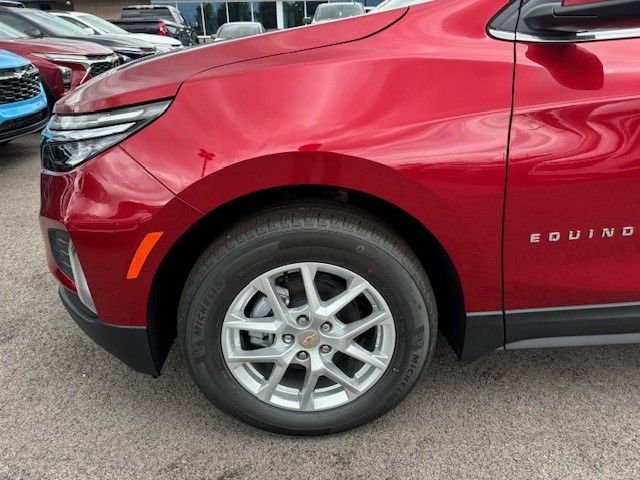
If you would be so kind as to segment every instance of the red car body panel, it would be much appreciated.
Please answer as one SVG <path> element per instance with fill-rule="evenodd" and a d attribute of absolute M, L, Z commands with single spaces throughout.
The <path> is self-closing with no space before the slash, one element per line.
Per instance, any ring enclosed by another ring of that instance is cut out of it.
<path fill-rule="evenodd" d="M 460 273 L 467 311 L 499 310 L 502 306 L 500 276 L 502 206 L 513 65 L 513 45 L 488 38 L 483 29 L 501 2 L 437 2 L 411 7 L 406 17 L 378 34 L 359 41 L 211 69 L 187 80 L 169 111 L 149 128 L 123 142 L 122 147 L 174 193 L 206 213 L 233 199 L 259 190 L 286 185 L 322 184 L 352 189 L 379 197 L 405 210 L 425 225 L 446 249 Z M 246 93 L 259 86 L 269 85 L 272 93 L 257 98 Z M 482 22 L 470 22 L 470 14 L 485 16 Z M 385 102 L 371 92 L 385 92 Z M 210 118 L 223 118 L 212 127 Z M 470 103 L 461 90 L 476 100 Z"/>
<path fill-rule="evenodd" d="M 269 57 L 304 50 L 317 49 L 327 45 L 353 41 L 376 33 L 399 19 L 407 9 L 399 9 L 363 18 L 354 18 L 348 28 L 342 28 L 338 25 L 329 23 L 322 25 L 319 30 L 297 29 L 292 36 L 291 30 L 281 31 L 246 39 L 242 42 L 231 42 L 194 48 L 175 54 L 171 53 L 154 58 L 141 60 L 113 70 L 102 77 L 100 82 L 87 89 L 78 90 L 75 95 L 57 109 L 57 113 L 77 113 L 98 111 L 128 104 L 140 103 L 174 96 L 183 81 L 193 75 L 216 66 L 241 62 L 263 57 Z M 140 78 L 146 79 L 141 83 Z"/>
<path fill-rule="evenodd" d="M 121 149 L 116 147 L 103 154 L 98 161 L 89 163 L 66 175 L 43 174 L 41 178 L 41 191 L 52 193 L 43 195 L 41 210 L 43 230 L 64 227 L 69 231 L 79 256 L 86 260 L 83 267 L 92 291 L 104 293 L 94 299 L 102 322 L 123 325 L 146 325 L 147 301 L 154 274 L 162 259 L 160 252 L 166 251 L 201 214 L 172 194 Z M 154 254 L 148 257 L 141 275 L 134 281 L 124 281 L 131 259 L 140 241 L 147 232 L 160 230 L 165 233 L 156 246 Z M 56 265 L 50 251 L 46 251 L 50 266 L 58 279 L 68 288 L 75 290 L 75 286 Z"/>
<path fill-rule="evenodd" d="M 507 310 L 527 308 L 615 303 L 637 301 L 640 290 L 638 232 L 639 215 L 635 207 L 640 202 L 640 138 L 637 133 L 640 122 L 640 69 L 636 53 L 640 47 L 639 38 L 572 45 L 518 45 L 512 141 L 510 151 L 505 230 L 505 306 Z M 624 227 L 634 227 L 634 235 L 622 235 Z M 540 233 L 540 242 L 530 243 L 530 235 Z M 603 228 L 613 229 L 611 238 L 603 235 Z M 580 239 L 569 240 L 570 231 L 575 238 L 580 231 Z M 590 230 L 594 230 L 592 239 L 588 239 Z"/>
<path fill-rule="evenodd" d="M 98 55 L 108 55 L 113 52 L 109 49 L 94 43 L 54 38 L 38 39 L 23 38 L 15 40 L 5 39 L 0 39 L 0 49 L 7 50 L 29 59 L 38 68 L 56 100 L 65 94 L 61 70 L 52 62 L 35 54 L 68 54 L 89 56 Z M 79 63 L 63 62 L 56 62 L 73 70 L 72 77 L 71 90 L 90 78 L 83 67 Z"/>
<path fill-rule="evenodd" d="M 79 255 L 102 322 L 115 325 L 146 326 L 153 276 L 174 245 L 201 218 L 236 199 L 278 187 L 323 185 L 365 193 L 396 206 L 413 217 L 438 241 L 453 263 L 462 289 L 465 313 L 493 316 L 498 342 L 486 342 L 487 349 L 503 345 L 505 310 L 637 301 L 640 284 L 635 270 L 640 250 L 620 229 L 637 224 L 633 208 L 638 171 L 638 65 L 634 57 L 640 40 L 601 42 L 575 46 L 527 45 L 491 38 L 486 29 L 493 16 L 505 5 L 504 0 L 436 0 L 423 4 L 166 55 L 117 68 L 79 88 L 56 105 L 57 114 L 87 113 L 173 97 L 169 109 L 150 125 L 68 174 L 42 172 L 44 230 L 55 224 L 68 230 Z M 164 231 L 136 279 L 126 280 L 129 264 L 145 234 Z M 615 228 L 615 238 L 585 239 L 580 248 L 566 238 L 571 230 Z M 74 288 L 51 259 L 52 270 L 67 287 Z M 560 232 L 563 241 L 543 240 L 552 232 Z M 531 243 L 537 233 L 543 241 Z"/>
<path fill-rule="evenodd" d="M 272 34 L 261 38 L 200 48 L 172 57 L 191 65 L 199 54 L 202 64 L 184 75 L 201 70 L 210 58 L 227 65 L 207 70 L 185 81 L 170 109 L 150 126 L 124 141 L 120 146 L 173 193 L 205 214 L 232 200 L 257 191 L 285 185 L 325 184 L 366 192 L 402 208 L 424 224 L 442 244 L 457 266 L 468 312 L 502 309 L 500 265 L 502 207 L 513 66 L 513 45 L 488 38 L 483 28 L 501 5 L 501 1 L 455 2 L 435 2 L 347 20 Z M 90 289 L 97 292 L 108 285 L 108 299 L 95 300 L 102 322 L 144 326 L 149 284 L 155 269 L 182 230 L 163 237 L 153 251 L 142 275 L 134 281 L 124 281 L 128 264 L 143 236 L 154 228 L 127 228 L 127 242 L 120 231 L 111 233 L 102 222 L 81 222 L 64 212 L 42 212 L 45 217 L 60 218 L 61 214 L 83 260 Z M 56 105 L 56 112 L 80 112 L 135 103 L 150 94 L 145 81 L 142 85 L 138 77 L 155 78 L 154 69 L 171 60 L 171 56 L 114 70 L 72 93 Z M 109 209 L 119 213 L 121 199 L 144 210 L 135 215 L 127 211 L 124 219 L 154 217 L 144 206 L 148 200 L 132 188 L 115 197 Z M 94 179 L 94 167 L 106 175 L 105 158 L 115 155 L 110 151 L 80 167 L 72 176 L 81 174 Z M 46 185 L 43 189 L 57 192 L 55 197 L 70 198 L 81 183 L 56 179 L 57 185 Z M 327 36 L 312 30 L 346 32 L 335 45 L 309 50 Z M 282 45 L 282 51 L 305 51 L 228 64 L 244 48 L 243 58 L 263 57 L 267 51 L 279 51 L 275 45 Z M 123 309 L 122 296 L 136 294 L 139 316 Z M 269 85 L 274 93 L 257 99 L 246 93 L 258 85 Z M 373 92 L 387 92 L 388 100 L 382 104 Z M 176 217 L 166 205 L 161 210 L 166 219 Z M 132 90 L 134 76 L 143 93 Z M 155 89 L 155 94 L 161 97 L 173 92 Z M 210 118 L 224 119 L 211 128 Z M 154 210 L 164 202 L 154 197 Z M 460 90 L 477 100 L 470 103 Z M 113 225 L 123 220 L 116 215 Z M 90 202 L 80 208 L 90 210 Z"/>
<path fill-rule="evenodd" d="M 54 100 L 60 99 L 65 93 L 62 71 L 53 63 L 45 59 L 31 54 L 19 54 L 28 59 L 37 67 L 44 82 L 49 88 Z M 0 48 L 7 50 L 2 44 L 0 40 Z M 72 74 L 72 78 L 74 77 L 78 78 L 76 75 Z M 13 53 L 17 53 L 15 50 Z"/>

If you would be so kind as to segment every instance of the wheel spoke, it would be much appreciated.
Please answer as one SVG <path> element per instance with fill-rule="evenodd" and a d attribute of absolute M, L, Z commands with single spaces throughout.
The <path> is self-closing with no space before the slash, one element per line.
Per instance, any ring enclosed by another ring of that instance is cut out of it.
<path fill-rule="evenodd" d="M 316 385 L 320 375 L 315 371 L 308 368 L 307 369 L 305 377 L 300 393 L 300 410 L 306 410 L 310 409 L 311 405 L 312 396 Z"/>
<path fill-rule="evenodd" d="M 229 361 L 236 363 L 271 363 L 288 364 L 287 358 L 293 348 L 292 346 L 271 346 L 252 350 L 238 350 L 231 353 L 228 357 Z"/>
<path fill-rule="evenodd" d="M 308 264 L 304 263 L 300 268 L 301 273 L 308 305 L 312 312 L 314 312 L 320 308 L 321 302 L 315 283 L 315 276 L 318 268 L 312 264 Z"/>
<path fill-rule="evenodd" d="M 265 401 L 270 401 L 273 394 L 275 390 L 280 383 L 286 371 L 287 371 L 288 365 L 275 363 L 272 371 L 269 377 L 256 393 L 258 397 Z"/>
<path fill-rule="evenodd" d="M 284 322 L 291 321 L 287 307 L 276 291 L 269 277 L 264 275 L 253 281 L 252 285 L 266 296 L 269 304 L 271 306 L 274 316 L 278 319 Z"/>
<path fill-rule="evenodd" d="M 345 325 L 341 330 L 335 333 L 340 337 L 346 339 L 352 339 L 358 336 L 372 328 L 384 322 L 390 318 L 390 314 L 385 311 L 376 311 L 364 318 Z"/>
<path fill-rule="evenodd" d="M 362 393 L 356 381 L 347 375 L 334 364 L 331 362 L 326 362 L 324 366 L 324 375 L 335 382 L 343 386 L 345 389 L 349 398 L 353 398 L 361 393 Z"/>
<path fill-rule="evenodd" d="M 380 354 L 375 354 L 367 350 L 355 342 L 351 342 L 343 351 L 346 354 L 354 358 L 379 369 L 385 369 L 389 359 L 386 355 Z"/>
<path fill-rule="evenodd" d="M 272 317 L 261 319 L 255 318 L 247 318 L 241 315 L 233 313 L 228 316 L 223 325 L 226 328 L 236 329 L 240 330 L 270 333 L 274 334 L 279 332 L 282 326 L 282 322 L 276 321 Z"/>
<path fill-rule="evenodd" d="M 361 279 L 353 279 L 346 290 L 333 298 L 323 303 L 322 307 L 318 310 L 318 314 L 326 317 L 335 315 L 341 311 L 345 307 L 367 289 L 368 283 Z"/>

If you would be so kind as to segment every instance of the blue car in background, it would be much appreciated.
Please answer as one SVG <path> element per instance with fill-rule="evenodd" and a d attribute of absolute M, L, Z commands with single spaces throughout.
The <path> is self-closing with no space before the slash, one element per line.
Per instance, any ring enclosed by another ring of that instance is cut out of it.
<path fill-rule="evenodd" d="M 0 50 L 0 144 L 4 143 L 19 136 L 37 131 L 44 127 L 49 117 L 48 103 L 40 79 L 38 69 L 26 59 L 4 50 Z"/>

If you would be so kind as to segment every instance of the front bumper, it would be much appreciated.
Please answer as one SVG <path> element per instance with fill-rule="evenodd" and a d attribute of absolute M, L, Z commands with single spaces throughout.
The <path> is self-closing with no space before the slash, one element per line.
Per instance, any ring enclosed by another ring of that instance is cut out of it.
<path fill-rule="evenodd" d="M 70 172 L 54 173 L 44 170 L 41 174 L 41 202 L 40 221 L 50 269 L 63 286 L 61 296 L 65 305 L 81 328 L 100 345 L 136 370 L 157 375 L 167 352 L 158 350 L 162 333 L 150 312 L 150 300 L 156 273 L 170 249 L 191 225 L 203 215 L 175 196 L 119 147 L 113 147 Z M 131 279 L 127 276 L 132 259 L 143 239 L 149 232 L 163 232 L 162 236 L 148 256 L 137 277 Z M 67 232 L 83 274 L 79 278 L 80 267 L 70 269 L 55 251 L 51 231 Z M 89 292 L 95 307 L 95 315 L 81 299 L 83 291 Z"/>
<path fill-rule="evenodd" d="M 46 125 L 49 115 L 47 99 L 42 88 L 41 93 L 34 98 L 13 103 L 5 104 L 0 105 L 0 141 L 7 141 L 42 129 Z"/>
<path fill-rule="evenodd" d="M 100 346 L 136 371 L 155 376 L 159 375 L 159 369 L 152 355 L 148 334 L 146 327 L 126 326 L 117 326 L 104 323 L 83 305 L 78 296 L 64 287 L 59 286 L 59 295 L 65 307 L 73 319 L 82 330 L 86 334 Z"/>

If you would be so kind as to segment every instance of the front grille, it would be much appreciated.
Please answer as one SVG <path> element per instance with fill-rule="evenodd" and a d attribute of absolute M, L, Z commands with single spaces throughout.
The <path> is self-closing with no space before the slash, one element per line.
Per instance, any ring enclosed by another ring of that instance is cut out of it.
<path fill-rule="evenodd" d="M 91 76 L 95 77 L 109 70 L 115 66 L 115 64 L 114 63 L 104 62 L 99 62 L 101 63 L 96 63 L 91 66 L 90 71 Z"/>
<path fill-rule="evenodd" d="M 64 274 L 71 279 L 73 279 L 73 273 L 69 253 L 69 247 L 70 237 L 67 231 L 59 229 L 49 229 L 48 231 L 51 253 L 57 265 Z"/>
<path fill-rule="evenodd" d="M 45 120 L 48 115 L 48 109 L 42 109 L 41 111 L 31 115 L 24 117 L 8 120 L 0 124 L 0 134 L 8 131 L 13 131 L 30 126 Z"/>
<path fill-rule="evenodd" d="M 40 81 L 38 71 L 32 64 L 17 68 L 6 70 L 0 70 L 0 104 L 6 104 L 30 99 L 36 97 L 41 91 Z"/>
<path fill-rule="evenodd" d="M 97 76 L 115 67 L 119 64 L 118 58 L 114 55 L 107 57 L 90 57 L 91 61 L 96 63 L 91 63 L 89 70 L 89 74 L 93 77 Z"/>
<path fill-rule="evenodd" d="M 126 53 L 126 55 L 130 58 L 134 60 L 147 57 L 147 56 L 152 55 L 156 53 L 156 48 L 154 47 L 149 48 L 143 47 L 141 47 L 141 53 Z"/>

